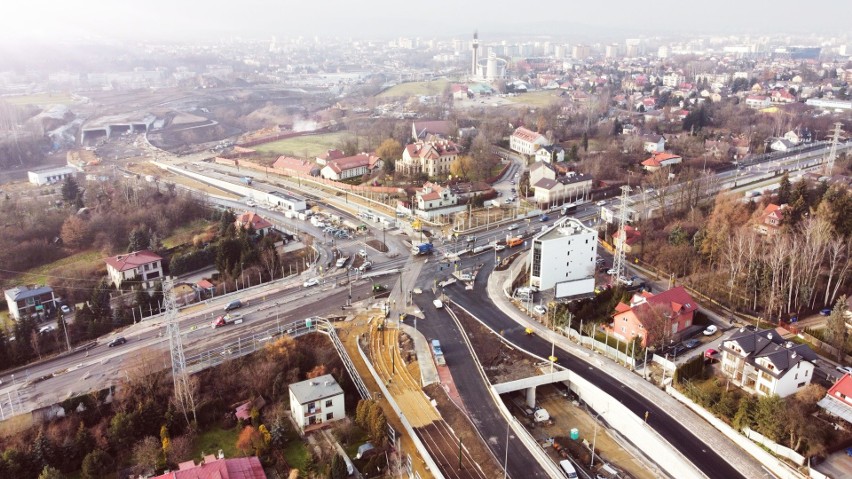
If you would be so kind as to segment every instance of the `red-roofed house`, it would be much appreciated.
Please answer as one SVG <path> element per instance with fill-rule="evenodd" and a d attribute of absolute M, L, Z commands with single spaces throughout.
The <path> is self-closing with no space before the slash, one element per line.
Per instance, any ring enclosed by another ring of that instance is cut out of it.
<path fill-rule="evenodd" d="M 770 202 L 764 209 L 754 227 L 755 231 L 760 234 L 765 236 L 772 237 L 778 233 L 782 225 L 784 211 L 787 207 L 787 204 L 777 205 Z"/>
<path fill-rule="evenodd" d="M 248 229 L 250 225 L 256 233 L 265 235 L 269 233 L 273 226 L 270 222 L 253 212 L 245 212 L 237 217 L 234 223 L 237 229 Z"/>
<path fill-rule="evenodd" d="M 320 170 L 320 175 L 324 178 L 337 181 L 355 177 L 361 176 L 381 167 L 383 163 L 381 158 L 366 153 L 362 153 L 357 155 L 331 160 Z"/>
<path fill-rule="evenodd" d="M 671 336 L 675 336 L 693 324 L 694 314 L 697 309 L 697 305 L 683 287 L 677 287 L 655 295 L 648 292 L 634 294 L 629 305 L 622 303 L 617 305 L 612 324 L 603 327 L 613 336 L 622 341 L 630 341 L 635 337 L 641 337 L 642 347 L 655 342 L 655 331 L 660 331 L 660 327 L 649 323 L 654 320 L 648 313 L 652 305 L 662 305 L 667 324 L 665 327 L 670 329 Z"/>
<path fill-rule="evenodd" d="M 629 225 L 625 225 L 624 230 L 619 230 L 613 234 L 613 241 L 615 245 L 621 244 L 626 233 L 626 242 L 624 246 L 624 251 L 627 253 L 635 253 L 641 238 L 641 234 L 639 230 Z"/>
<path fill-rule="evenodd" d="M 330 149 L 326 152 L 316 157 L 317 164 L 325 166 L 329 161 L 340 159 L 346 157 L 345 153 L 343 151 L 335 149 Z"/>
<path fill-rule="evenodd" d="M 460 153 L 460 148 L 453 142 L 449 140 L 438 140 L 434 141 L 420 141 L 405 146 L 401 159 L 396 161 L 395 169 L 403 175 L 415 175 L 424 173 L 430 177 L 450 174 L 450 166 Z"/>
<path fill-rule="evenodd" d="M 122 282 L 130 280 L 140 280 L 144 288 L 151 288 L 154 284 L 154 280 L 163 277 L 162 257 L 148 250 L 142 250 L 134 252 L 110 257 L 105 259 L 107 266 L 107 271 L 111 281 L 116 288 L 120 288 Z"/>
<path fill-rule="evenodd" d="M 280 156 L 273 164 L 273 168 L 287 174 L 294 174 L 315 176 L 319 175 L 320 167 L 315 163 L 310 161 L 292 157 L 284 156 Z"/>
<path fill-rule="evenodd" d="M 672 165 L 681 163 L 683 160 L 680 156 L 665 152 L 652 154 L 652 156 L 641 163 L 643 167 L 646 171 L 653 172 L 658 170 L 663 167 L 667 167 Z"/>
<path fill-rule="evenodd" d="M 852 424 L 852 375 L 847 373 L 842 376 L 828 391 L 826 396 L 818 402 L 818 405 L 834 416 L 839 417 Z"/>
<path fill-rule="evenodd" d="M 427 182 L 422 189 L 416 192 L 416 198 L 417 210 L 426 211 L 458 205 L 458 196 L 453 193 L 450 188 L 441 186 L 435 183 Z"/>
<path fill-rule="evenodd" d="M 437 137 L 444 139 L 448 139 L 453 130 L 453 123 L 445 120 L 438 120 L 434 121 L 420 121 L 412 123 L 412 137 L 413 141 L 422 141 Z M 467 88 L 465 85 L 464 90 L 464 95 L 467 96 Z"/>
<path fill-rule="evenodd" d="M 196 465 L 190 461 L 179 464 L 180 470 L 167 473 L 153 478 L 154 479 L 268 479 L 258 458 L 254 456 L 251 457 L 211 460 L 206 459 L 204 463 Z"/>
<path fill-rule="evenodd" d="M 548 139 L 539 133 L 535 132 L 523 127 L 518 127 L 513 133 L 510 138 L 510 149 L 519 153 L 527 155 L 534 155 L 535 153 L 541 146 L 550 145 L 551 143 Z"/>

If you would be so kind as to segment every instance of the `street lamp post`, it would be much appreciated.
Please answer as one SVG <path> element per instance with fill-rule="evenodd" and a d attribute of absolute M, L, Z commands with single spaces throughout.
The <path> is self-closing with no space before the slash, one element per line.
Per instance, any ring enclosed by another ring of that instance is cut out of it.
<path fill-rule="evenodd" d="M 503 479 L 507 479 L 507 470 L 508 452 L 510 433 L 509 435 L 510 429 L 509 419 L 507 419 L 506 439 L 505 444 L 504 461 L 503 465 L 504 471 Z"/>

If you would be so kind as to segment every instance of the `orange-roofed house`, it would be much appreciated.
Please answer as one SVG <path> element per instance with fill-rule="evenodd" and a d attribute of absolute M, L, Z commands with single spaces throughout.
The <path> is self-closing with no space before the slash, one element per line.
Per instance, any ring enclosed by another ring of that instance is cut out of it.
<path fill-rule="evenodd" d="M 649 158 L 645 160 L 641 163 L 643 167 L 646 171 L 653 172 L 657 171 L 662 168 L 672 166 L 672 165 L 682 163 L 683 159 L 679 155 L 675 155 L 667 152 L 662 152 L 660 153 L 655 153 Z"/>
<path fill-rule="evenodd" d="M 539 133 L 535 132 L 523 127 L 518 127 L 513 133 L 510 138 L 510 149 L 519 153 L 527 155 L 535 155 L 536 151 L 542 146 L 550 145 L 551 143 L 546 137 Z"/>
<path fill-rule="evenodd" d="M 120 288 L 122 283 L 126 281 L 136 280 L 141 281 L 142 286 L 147 289 L 152 288 L 157 280 L 163 276 L 163 258 L 153 252 L 146 250 L 141 250 L 130 253 L 119 255 L 107 258 L 104 260 L 107 265 L 107 271 L 111 281 L 116 288 Z"/>
<path fill-rule="evenodd" d="M 624 251 L 627 253 L 636 253 L 640 243 L 641 237 L 641 232 L 637 229 L 629 225 L 625 225 L 624 229 L 616 231 L 613 235 L 613 241 L 615 245 L 624 242 Z"/>
<path fill-rule="evenodd" d="M 320 170 L 320 177 L 337 181 L 364 175 L 382 167 L 383 163 L 382 159 L 376 156 L 365 153 L 362 153 L 357 155 L 331 160 Z"/>
<path fill-rule="evenodd" d="M 320 171 L 319 166 L 314 162 L 297 158 L 285 156 L 280 156 L 273 164 L 273 168 L 282 172 L 283 173 L 293 175 L 303 175 L 318 176 Z"/>
<path fill-rule="evenodd" d="M 458 196 L 448 187 L 442 187 L 436 183 L 426 182 L 422 189 L 418 190 L 415 197 L 418 211 L 428 211 L 458 205 Z"/>
<path fill-rule="evenodd" d="M 266 479 L 267 477 L 258 458 L 254 456 L 242 458 L 222 459 L 216 459 L 212 456 L 207 456 L 202 464 L 196 465 L 191 461 L 179 464 L 179 470 L 156 476 L 152 479 Z"/>
<path fill-rule="evenodd" d="M 842 418 L 848 423 L 852 423 L 852 375 L 846 373 L 829 389 L 825 397 L 817 403 L 822 408 L 832 415 Z"/>
<path fill-rule="evenodd" d="M 759 217 L 757 222 L 754 226 L 755 231 L 760 234 L 771 238 L 778 234 L 781 228 L 785 212 L 787 208 L 786 204 L 779 205 L 770 203 L 764 209 Z"/>
<path fill-rule="evenodd" d="M 248 229 L 249 227 L 253 228 L 256 233 L 265 235 L 269 233 L 273 227 L 271 223 L 259 215 L 253 212 L 244 212 L 236 218 L 234 223 L 237 229 Z"/>
<path fill-rule="evenodd" d="M 630 341 L 637 337 L 641 338 L 642 347 L 655 343 L 654 331 L 660 329 L 651 323 L 651 315 L 645 313 L 654 305 L 662 306 L 663 313 L 672 337 L 675 337 L 693 324 L 694 316 L 697 306 L 695 302 L 683 287 L 677 287 L 655 295 L 649 292 L 635 293 L 628 304 L 620 303 L 616 306 L 612 324 L 603 327 L 613 336 L 622 341 Z"/>

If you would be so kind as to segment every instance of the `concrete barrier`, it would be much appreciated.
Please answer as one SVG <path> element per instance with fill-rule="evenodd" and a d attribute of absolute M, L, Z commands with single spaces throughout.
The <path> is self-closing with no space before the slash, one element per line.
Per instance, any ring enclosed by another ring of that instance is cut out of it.
<path fill-rule="evenodd" d="M 776 455 L 784 457 L 801 466 L 805 464 L 805 458 L 793 450 L 777 443 L 759 433 L 748 428 L 744 428 L 743 434 L 750 439 L 772 451 Z"/>

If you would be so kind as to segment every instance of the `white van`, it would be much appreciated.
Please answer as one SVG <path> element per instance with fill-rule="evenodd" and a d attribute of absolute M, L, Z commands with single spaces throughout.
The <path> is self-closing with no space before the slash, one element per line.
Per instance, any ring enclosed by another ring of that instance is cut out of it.
<path fill-rule="evenodd" d="M 568 460 L 562 460 L 559 464 L 561 469 L 566 475 L 570 479 L 576 479 L 578 476 L 574 467 L 572 463 Z"/>

